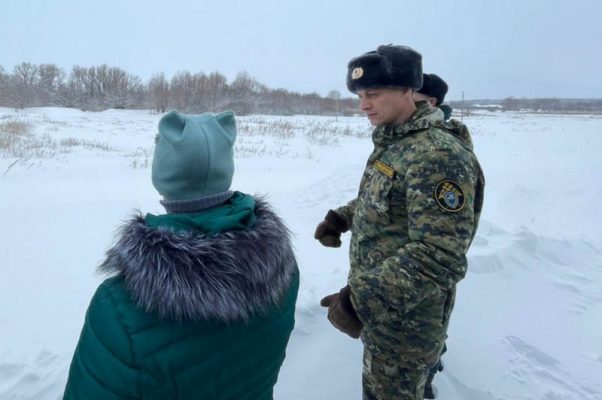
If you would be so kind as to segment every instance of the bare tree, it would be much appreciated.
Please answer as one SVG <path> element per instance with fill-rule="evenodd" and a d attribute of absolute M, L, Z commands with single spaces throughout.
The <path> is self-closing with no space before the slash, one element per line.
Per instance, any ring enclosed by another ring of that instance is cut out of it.
<path fill-rule="evenodd" d="M 331 100 L 332 104 L 332 109 L 337 117 L 339 113 L 341 94 L 338 90 L 332 90 L 328 93 L 327 98 Z"/>
<path fill-rule="evenodd" d="M 172 106 L 177 110 L 186 111 L 190 109 L 192 103 L 193 89 L 192 91 L 193 78 L 191 73 L 187 71 L 180 71 L 171 78 L 170 85 L 170 98 L 172 102 Z"/>
<path fill-rule="evenodd" d="M 0 68 L 0 106 L 8 106 L 9 104 L 8 94 L 9 78 L 10 78 L 8 74 L 6 74 L 5 70 L 1 65 Z"/>
<path fill-rule="evenodd" d="M 207 76 L 202 72 L 198 72 L 192 76 L 191 88 L 192 90 L 192 97 L 191 102 L 189 107 L 189 111 L 197 113 L 201 113 L 207 111 L 208 107 L 208 100 L 207 96 L 208 88 Z"/>
<path fill-rule="evenodd" d="M 216 71 L 210 74 L 207 78 L 207 101 L 208 107 L 210 112 L 216 112 L 222 105 L 224 103 L 227 86 L 227 78 L 223 75 Z"/>
<path fill-rule="evenodd" d="M 65 72 L 54 64 L 41 64 L 38 68 L 38 77 L 39 77 L 37 85 L 38 91 L 38 96 L 42 105 L 55 105 L 57 101 L 59 87 L 64 83 L 65 77 Z"/>
<path fill-rule="evenodd" d="M 246 71 L 244 71 L 237 74 L 237 75 L 230 85 L 229 90 L 230 103 L 229 107 L 238 114 L 243 115 L 253 112 L 255 108 L 257 97 L 269 89 L 260 83 Z"/>
<path fill-rule="evenodd" d="M 126 108 L 139 107 L 143 105 L 144 101 L 144 87 L 141 83 L 140 78 L 116 67 L 110 67 L 104 64 L 99 66 L 86 68 L 77 66 L 74 66 L 69 78 L 69 85 L 63 88 L 63 95 L 68 92 L 76 93 L 77 98 L 75 102 L 82 109 L 97 110 L 109 108 Z"/>
<path fill-rule="evenodd" d="M 79 66 L 74 66 L 69 77 L 69 82 L 63 89 L 61 94 L 63 105 L 66 101 L 75 106 L 76 106 L 83 110 L 89 109 L 90 101 L 95 95 L 93 80 L 87 68 Z M 68 101 L 65 97 L 67 94 L 71 96 Z"/>
<path fill-rule="evenodd" d="M 148 84 L 148 91 L 151 103 L 156 111 L 161 113 L 165 112 L 169 104 L 170 89 L 168 80 L 166 78 L 164 73 L 160 73 L 152 76 Z"/>
<path fill-rule="evenodd" d="M 81 108 L 81 101 L 80 101 L 82 94 L 79 87 L 72 79 L 60 85 L 57 92 L 57 101 L 59 105 L 70 108 L 79 107 Z"/>
<path fill-rule="evenodd" d="M 14 67 L 13 75 L 15 79 L 27 86 L 33 87 L 36 83 L 38 79 L 38 67 L 34 64 L 24 62 Z"/>
<path fill-rule="evenodd" d="M 277 115 L 290 115 L 294 114 L 295 108 L 295 102 L 298 96 L 296 93 L 292 93 L 284 89 L 276 89 L 264 92 L 260 99 L 259 106 L 263 113 Z"/>
<path fill-rule="evenodd" d="M 98 104 L 103 108 L 126 108 L 130 103 L 132 91 L 140 85 L 139 78 L 131 75 L 125 71 L 117 67 L 110 67 L 105 64 L 99 66 L 89 68 L 88 72 L 90 76 L 90 80 L 94 89 L 93 97 L 96 99 Z"/>
<path fill-rule="evenodd" d="M 112 108 L 125 108 L 134 106 L 137 101 L 135 100 L 136 94 L 142 87 L 142 85 L 139 77 L 129 74 L 125 71 L 116 67 L 111 67 L 106 70 L 106 78 L 103 82 L 102 90 L 103 90 L 105 98 L 105 104 Z"/>
<path fill-rule="evenodd" d="M 33 64 L 24 62 L 14 67 L 13 73 L 10 80 L 9 89 L 9 94 L 15 106 L 19 108 L 22 108 L 33 105 L 35 100 L 35 88 L 38 78 L 38 67 Z"/>

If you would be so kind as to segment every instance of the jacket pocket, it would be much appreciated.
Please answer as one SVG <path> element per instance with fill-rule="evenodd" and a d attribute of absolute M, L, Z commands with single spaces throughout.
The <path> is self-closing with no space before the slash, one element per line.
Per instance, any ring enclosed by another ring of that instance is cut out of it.
<path fill-rule="evenodd" d="M 391 192 L 393 185 L 393 179 L 376 170 L 372 170 L 367 185 L 365 193 L 366 211 L 368 217 L 371 221 L 383 224 L 390 223 Z"/>

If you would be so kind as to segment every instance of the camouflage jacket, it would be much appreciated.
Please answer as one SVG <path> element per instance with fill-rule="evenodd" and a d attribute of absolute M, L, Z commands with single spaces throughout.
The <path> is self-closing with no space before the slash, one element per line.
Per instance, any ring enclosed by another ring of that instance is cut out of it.
<path fill-rule="evenodd" d="M 420 313 L 449 313 L 456 283 L 464 277 L 467 269 L 466 253 L 476 232 L 483 201 L 484 178 L 476 157 L 473 152 L 470 136 L 465 126 L 456 120 L 444 121 L 441 110 L 432 108 L 425 102 L 419 102 L 417 110 L 405 124 L 378 126 L 373 133 L 374 149 L 368 160 L 357 198 L 335 211 L 346 219 L 351 230 L 349 285 L 352 293 L 352 301 L 366 332 L 394 336 L 415 327 Z M 447 310 L 435 310 L 429 303 L 419 310 L 413 310 L 425 300 L 435 302 L 434 295 L 447 306 Z M 434 341 L 439 342 L 447 327 L 447 321 L 440 321 L 429 329 L 436 331 Z M 441 320 L 441 314 L 434 318 Z"/>

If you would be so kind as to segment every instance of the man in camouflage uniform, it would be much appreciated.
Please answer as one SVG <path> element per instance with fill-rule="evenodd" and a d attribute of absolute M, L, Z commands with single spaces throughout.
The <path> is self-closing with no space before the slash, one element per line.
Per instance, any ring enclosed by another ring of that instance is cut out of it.
<path fill-rule="evenodd" d="M 446 82 L 436 74 L 425 74 L 423 76 L 423 85 L 418 91 L 414 92 L 413 99 L 415 102 L 422 101 L 427 101 L 434 107 L 438 107 L 444 113 L 444 120 L 448 121 L 451 117 L 452 109 L 449 105 L 443 104 L 448 90 L 448 86 Z M 424 397 L 426 399 L 432 399 L 436 398 L 436 391 L 432 384 L 436 373 L 443 370 L 443 365 L 440 354 L 439 359 L 435 365 L 430 368 L 425 386 Z M 442 354 L 447 351 L 447 346 L 445 343 L 442 350 Z"/>
<path fill-rule="evenodd" d="M 452 109 L 449 105 L 443 103 L 448 90 L 448 86 L 446 82 L 436 74 L 423 74 L 423 85 L 418 91 L 414 92 L 413 98 L 415 102 L 421 101 L 423 100 L 429 102 L 434 107 L 440 108 L 444 115 L 444 120 L 448 121 L 451 117 Z"/>
<path fill-rule="evenodd" d="M 445 340 L 450 314 L 454 304 L 456 283 L 464 277 L 467 269 L 466 253 L 476 231 L 482 206 L 484 179 L 466 127 L 457 121 L 445 122 L 441 111 L 424 102 L 413 103 L 412 93 L 422 85 L 421 55 L 408 47 L 387 45 L 351 60 L 348 66 L 347 83 L 349 90 L 359 96 L 361 109 L 375 127 L 373 134 L 374 149 L 368 160 L 357 197 L 345 206 L 330 211 L 316 229 L 315 236 L 324 246 L 339 247 L 341 233 L 351 229 L 350 268 L 347 286 L 339 292 L 322 299 L 321 305 L 328 307 L 328 317 L 334 326 L 353 337 L 361 337 L 364 346 L 363 395 L 364 400 L 422 400 L 428 371 L 437 361 Z"/>

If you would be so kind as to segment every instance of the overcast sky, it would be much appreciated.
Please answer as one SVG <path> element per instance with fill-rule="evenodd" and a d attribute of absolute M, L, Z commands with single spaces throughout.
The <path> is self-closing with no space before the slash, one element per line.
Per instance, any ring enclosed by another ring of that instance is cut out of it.
<path fill-rule="evenodd" d="M 153 73 L 164 72 L 170 77 L 179 70 L 210 73 L 217 70 L 232 80 L 238 71 L 246 71 L 268 87 L 325 94 L 334 89 L 347 96 L 345 85 L 346 66 L 349 59 L 387 43 L 409 45 L 423 54 L 423 71 L 437 73 L 450 85 L 449 100 L 460 99 L 464 91 L 466 99 L 517 97 L 602 97 L 602 0 L 417 0 L 366 0 L 210 0 L 133 1 L 121 0 L 0 0 L 0 65 L 10 72 L 19 62 L 54 63 L 69 72 L 73 65 L 90 66 L 104 63 L 122 68 L 146 81 Z"/>

